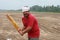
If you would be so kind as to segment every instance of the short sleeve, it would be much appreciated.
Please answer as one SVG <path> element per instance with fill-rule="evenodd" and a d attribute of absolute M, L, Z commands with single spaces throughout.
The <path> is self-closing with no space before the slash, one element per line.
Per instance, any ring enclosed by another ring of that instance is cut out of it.
<path fill-rule="evenodd" d="M 22 22 L 25 27 L 25 23 L 22 17 Z"/>

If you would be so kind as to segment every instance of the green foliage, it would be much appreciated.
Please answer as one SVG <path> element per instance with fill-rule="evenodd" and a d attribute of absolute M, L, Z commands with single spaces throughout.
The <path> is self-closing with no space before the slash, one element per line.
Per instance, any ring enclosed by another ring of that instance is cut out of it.
<path fill-rule="evenodd" d="M 35 5 L 30 8 L 32 10 L 30 11 L 41 12 L 60 12 L 60 6 L 59 5 L 55 6 L 54 5 L 50 6 L 46 6 L 42 7 L 42 6 Z"/>

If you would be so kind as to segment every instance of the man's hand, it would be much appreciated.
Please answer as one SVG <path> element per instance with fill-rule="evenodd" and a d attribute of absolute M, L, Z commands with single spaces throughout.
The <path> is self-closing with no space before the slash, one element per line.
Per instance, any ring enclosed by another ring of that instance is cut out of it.
<path fill-rule="evenodd" d="M 33 27 L 28 27 L 22 31 L 21 29 L 18 29 L 18 31 L 21 35 L 22 36 L 26 33 L 28 33 L 32 28 Z"/>
<path fill-rule="evenodd" d="M 22 37 L 24 34 L 23 32 L 19 27 L 18 31 Z"/>
<path fill-rule="evenodd" d="M 20 35 L 23 36 L 24 35 L 23 31 L 19 31 Z"/>

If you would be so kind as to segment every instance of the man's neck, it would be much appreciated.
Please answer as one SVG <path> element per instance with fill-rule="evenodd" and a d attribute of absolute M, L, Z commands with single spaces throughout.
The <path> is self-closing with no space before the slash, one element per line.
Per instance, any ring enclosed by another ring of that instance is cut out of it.
<path fill-rule="evenodd" d="M 24 18 L 28 19 L 30 14 Z"/>

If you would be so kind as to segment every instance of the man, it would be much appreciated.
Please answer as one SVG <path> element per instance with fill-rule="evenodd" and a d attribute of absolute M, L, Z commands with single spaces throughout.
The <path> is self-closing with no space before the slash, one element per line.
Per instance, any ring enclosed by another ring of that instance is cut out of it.
<path fill-rule="evenodd" d="M 38 25 L 38 23 L 35 17 L 29 12 L 30 8 L 28 6 L 24 6 L 22 9 L 23 15 L 25 16 L 22 17 L 22 21 L 24 26 L 22 30 L 17 29 L 19 30 L 18 31 L 22 36 L 26 33 L 28 33 L 28 40 L 39 40 L 40 31 Z"/>

